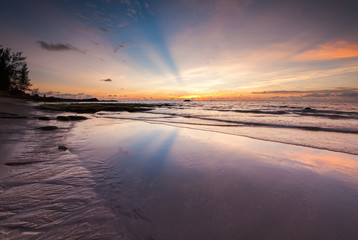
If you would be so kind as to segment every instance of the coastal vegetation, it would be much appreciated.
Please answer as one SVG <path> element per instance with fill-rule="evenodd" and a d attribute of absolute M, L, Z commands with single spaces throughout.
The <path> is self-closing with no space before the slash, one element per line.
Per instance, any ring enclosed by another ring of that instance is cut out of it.
<path fill-rule="evenodd" d="M 0 91 L 8 92 L 14 94 L 24 93 L 32 85 L 29 78 L 29 72 L 27 64 L 25 61 L 26 57 L 22 56 L 22 52 L 12 52 L 10 48 L 3 48 L 0 44 Z"/>
<path fill-rule="evenodd" d="M 0 44 L 0 95 L 10 97 L 31 99 L 35 101 L 56 102 L 96 102 L 99 100 L 96 98 L 82 99 L 66 99 L 54 97 L 52 96 L 48 97 L 44 96 L 42 97 L 38 95 L 38 89 L 29 89 L 32 85 L 29 76 L 29 70 L 27 65 L 26 58 L 22 54 L 22 52 L 14 52 L 9 48 L 4 48 Z M 31 95 L 27 93 L 25 92 L 31 92 Z"/>
<path fill-rule="evenodd" d="M 41 102 L 96 102 L 100 101 L 96 98 L 79 99 L 67 98 L 66 99 L 62 98 L 55 97 L 51 96 L 50 97 L 42 96 L 44 97 L 38 96 L 37 94 L 35 95 L 34 95 L 30 98 L 34 101 Z"/>

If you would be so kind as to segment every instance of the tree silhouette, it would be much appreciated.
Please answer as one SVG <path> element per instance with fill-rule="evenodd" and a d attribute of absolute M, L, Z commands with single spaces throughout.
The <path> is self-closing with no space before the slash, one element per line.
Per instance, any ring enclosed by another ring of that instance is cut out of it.
<path fill-rule="evenodd" d="M 27 58 L 22 56 L 22 52 L 15 52 L 11 53 L 11 48 L 4 49 L 0 44 L 0 90 L 3 90 L 11 92 L 30 90 L 28 88 L 32 85 L 28 76 L 29 72 L 26 61 L 24 60 Z"/>

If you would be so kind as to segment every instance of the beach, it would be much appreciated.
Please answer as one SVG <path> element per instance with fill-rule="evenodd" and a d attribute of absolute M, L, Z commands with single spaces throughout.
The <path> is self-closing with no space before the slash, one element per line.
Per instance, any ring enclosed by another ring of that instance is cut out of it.
<path fill-rule="evenodd" d="M 22 115 L 27 118 L 0 118 L 0 147 L 2 154 L 0 165 L 0 239 L 356 239 L 358 235 L 358 156 L 354 154 L 256 139 L 205 129 L 195 129 L 134 117 L 137 113 L 121 113 L 124 119 L 99 117 L 95 114 L 83 114 L 88 120 L 62 122 L 55 120 L 56 116 L 67 114 L 50 111 L 33 110 L 34 103 L 0 97 L 0 112 Z M 38 128 L 49 125 L 59 127 L 52 131 L 44 131 Z M 49 116 L 49 121 L 39 121 L 38 116 Z M 58 149 L 59 145 L 66 146 L 67 150 Z"/>

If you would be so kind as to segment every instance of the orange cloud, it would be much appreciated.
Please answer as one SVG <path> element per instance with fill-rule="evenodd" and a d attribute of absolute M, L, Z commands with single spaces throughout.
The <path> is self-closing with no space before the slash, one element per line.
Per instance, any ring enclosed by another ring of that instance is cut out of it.
<path fill-rule="evenodd" d="M 354 44 L 343 41 L 338 41 L 338 42 L 319 45 L 317 49 L 312 49 L 304 52 L 298 55 L 294 58 L 294 60 L 303 61 L 308 61 L 327 60 L 340 59 L 347 58 L 358 57 L 358 44 Z"/>

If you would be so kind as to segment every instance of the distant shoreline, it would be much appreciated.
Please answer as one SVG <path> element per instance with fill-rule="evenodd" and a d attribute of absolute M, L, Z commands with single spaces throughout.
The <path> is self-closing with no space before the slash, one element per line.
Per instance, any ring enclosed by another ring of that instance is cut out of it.
<path fill-rule="evenodd" d="M 36 94 L 32 96 L 22 91 L 13 92 L 4 91 L 0 91 L 0 97 L 4 97 L 16 99 L 25 99 L 40 102 L 96 102 L 100 101 L 96 98 L 75 99 L 67 98 L 61 98 L 50 96 L 51 97 L 46 97 L 46 95 L 42 96 L 40 96 L 37 94 Z"/>

